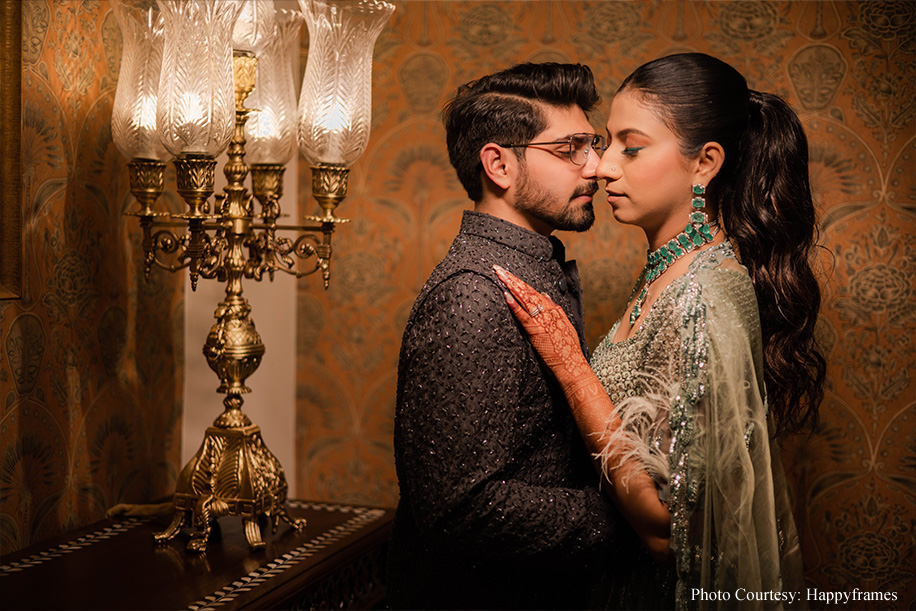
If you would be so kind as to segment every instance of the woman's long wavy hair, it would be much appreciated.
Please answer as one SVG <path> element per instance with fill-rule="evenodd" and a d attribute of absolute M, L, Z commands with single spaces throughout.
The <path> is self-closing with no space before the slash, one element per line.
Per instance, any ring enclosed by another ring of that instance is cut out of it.
<path fill-rule="evenodd" d="M 734 244 L 755 286 L 762 328 L 765 380 L 769 405 L 776 421 L 777 433 L 797 430 L 816 423 L 818 408 L 823 396 L 826 363 L 814 336 L 821 297 L 820 288 L 810 265 L 817 238 L 815 212 L 809 185 L 807 140 L 799 119 L 785 101 L 775 95 L 749 90 L 743 76 L 730 65 L 705 54 L 675 54 L 642 65 L 624 81 L 619 90 L 634 93 L 659 113 L 666 125 L 679 137 L 682 154 L 693 159 L 707 142 L 718 142 L 726 152 L 722 169 L 709 185 L 710 202 L 718 208 L 718 222 Z"/>

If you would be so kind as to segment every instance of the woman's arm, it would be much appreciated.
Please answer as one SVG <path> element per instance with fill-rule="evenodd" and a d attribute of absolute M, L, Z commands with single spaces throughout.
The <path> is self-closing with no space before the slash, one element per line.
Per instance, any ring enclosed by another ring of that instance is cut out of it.
<path fill-rule="evenodd" d="M 554 374 L 564 391 L 581 434 L 592 456 L 610 455 L 603 465 L 596 464 L 601 473 L 605 489 L 653 557 L 660 562 L 671 559 L 670 544 L 670 515 L 666 506 L 659 499 L 655 484 L 642 466 L 634 461 L 623 462 L 613 457 L 620 453 L 606 451 L 606 440 L 621 424 L 613 404 L 582 352 L 576 331 L 561 308 L 546 295 L 540 293 L 502 268 L 496 267 L 497 274 L 512 293 L 506 293 L 506 300 L 511 310 L 529 335 L 535 349 Z"/>

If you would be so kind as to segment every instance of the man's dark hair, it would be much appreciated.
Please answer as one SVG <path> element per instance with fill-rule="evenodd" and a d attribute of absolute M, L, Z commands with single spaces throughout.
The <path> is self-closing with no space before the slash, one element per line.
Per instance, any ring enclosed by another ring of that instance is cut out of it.
<path fill-rule="evenodd" d="M 482 199 L 482 191 L 480 151 L 488 142 L 505 143 L 527 143 L 548 127 L 543 105 L 566 108 L 575 105 L 587 113 L 594 109 L 600 101 L 590 67 L 579 64 L 539 63 L 523 63 L 463 85 L 446 105 L 443 112 L 450 161 L 471 200 L 478 202 Z M 515 148 L 515 154 L 524 163 L 525 148 Z"/>

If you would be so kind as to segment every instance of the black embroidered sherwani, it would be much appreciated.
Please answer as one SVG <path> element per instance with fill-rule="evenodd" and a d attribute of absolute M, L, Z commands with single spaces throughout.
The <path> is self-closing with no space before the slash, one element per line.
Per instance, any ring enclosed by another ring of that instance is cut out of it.
<path fill-rule="evenodd" d="M 460 231 L 444 260 L 436 267 L 415 301 L 403 338 L 399 362 L 394 444 L 400 494 L 388 567 L 389 606 L 393 609 L 411 608 L 570 609 L 604 604 L 596 587 L 618 528 L 619 515 L 599 490 L 599 482 L 559 385 L 541 362 L 505 303 L 504 290 L 491 267 L 496 263 L 550 296 L 564 308 L 577 329 L 585 352 L 581 288 L 575 261 L 566 262 L 562 243 L 485 214 L 466 211 Z"/>

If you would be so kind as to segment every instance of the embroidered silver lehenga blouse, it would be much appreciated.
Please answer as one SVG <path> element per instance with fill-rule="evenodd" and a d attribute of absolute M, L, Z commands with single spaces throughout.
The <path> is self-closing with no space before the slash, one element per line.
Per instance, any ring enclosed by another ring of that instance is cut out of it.
<path fill-rule="evenodd" d="M 621 573 L 611 578 L 616 585 L 609 606 L 623 608 L 781 608 L 780 600 L 749 600 L 739 592 L 803 592 L 801 556 L 777 445 L 771 441 L 771 423 L 767 416 L 759 318 L 753 284 L 728 242 L 698 253 L 686 274 L 666 287 L 632 337 L 614 343 L 619 320 L 594 352 L 591 363 L 619 413 L 624 424 L 606 446 L 604 457 L 612 453 L 640 461 L 655 480 L 660 498 L 671 512 L 671 546 L 676 565 L 667 567 L 656 565 L 643 550 L 632 549 L 632 556 L 621 563 Z M 729 593 L 729 602 L 696 595 L 698 587 L 706 593 Z"/>

